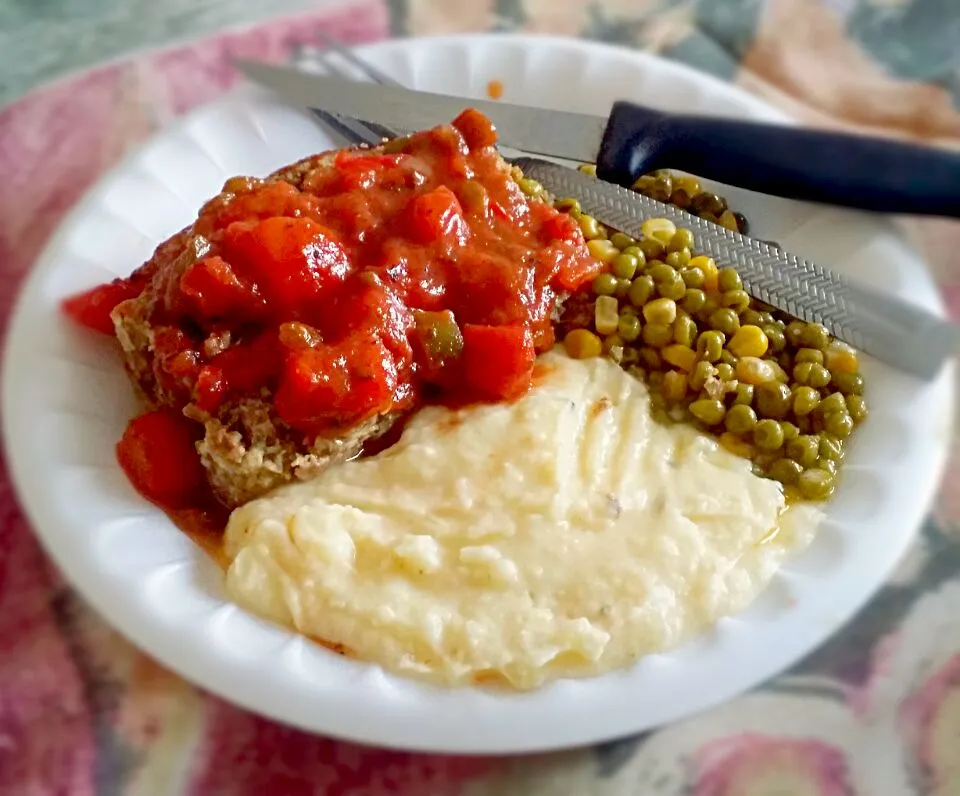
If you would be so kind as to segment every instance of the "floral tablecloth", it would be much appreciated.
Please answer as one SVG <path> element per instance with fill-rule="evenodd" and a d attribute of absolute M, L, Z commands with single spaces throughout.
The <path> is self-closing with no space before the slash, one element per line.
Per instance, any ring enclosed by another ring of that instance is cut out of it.
<path fill-rule="evenodd" d="M 909 555 L 887 585 L 847 628 L 787 674 L 715 710 L 653 733 L 589 749 L 525 758 L 460 758 L 379 751 L 303 734 L 238 710 L 179 679 L 127 644 L 84 605 L 44 556 L 16 506 L 4 465 L 0 463 L 0 795 L 23 796 L 118 794 L 429 796 L 497 794 L 501 796 L 675 796 L 886 796 L 960 793 L 960 484 L 953 470 Z M 349 43 L 394 35 L 503 30 L 579 35 L 654 51 L 729 79 L 813 124 L 864 129 L 956 147 L 960 144 L 960 7 L 954 0 L 453 0 L 283 0 L 269 5 L 245 0 L 53 0 L 0 4 L 0 117 L 0 334 L 19 281 L 62 216 L 88 187 L 131 146 L 183 112 L 222 93 L 236 78 L 227 65 L 231 57 L 283 58 L 321 31 Z M 953 310 L 960 308 L 960 224 L 926 221 L 915 228 Z M 20 96 L 36 80 L 64 72 L 73 75 Z"/>

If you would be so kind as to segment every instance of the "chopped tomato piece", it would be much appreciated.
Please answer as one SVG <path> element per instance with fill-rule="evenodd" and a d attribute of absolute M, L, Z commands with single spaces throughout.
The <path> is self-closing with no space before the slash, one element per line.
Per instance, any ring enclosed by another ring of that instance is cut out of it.
<path fill-rule="evenodd" d="M 557 286 L 561 289 L 574 292 L 591 281 L 606 268 L 603 263 L 591 255 L 583 242 L 568 242 L 556 244 L 564 253 L 556 278 Z"/>
<path fill-rule="evenodd" d="M 274 403 L 281 418 L 293 428 L 309 433 L 340 425 L 354 424 L 391 409 L 398 382 L 397 366 L 392 355 L 378 339 L 364 335 L 349 339 L 340 345 L 296 350 L 288 354 Z"/>
<path fill-rule="evenodd" d="M 119 303 L 136 297 L 142 290 L 143 284 L 130 279 L 119 278 L 66 299 L 62 304 L 63 311 L 71 318 L 81 325 L 98 332 L 113 335 L 115 330 L 110 314 Z"/>
<path fill-rule="evenodd" d="M 536 205 L 537 209 L 543 207 L 543 210 L 530 208 L 535 215 L 543 215 L 542 228 L 542 237 L 545 244 L 556 240 L 584 243 L 582 232 L 576 220 L 565 213 L 561 213 L 550 208 L 545 205 Z"/>
<path fill-rule="evenodd" d="M 487 326 L 466 324 L 462 329 L 465 378 L 469 386 L 485 397 L 495 400 L 516 398 L 530 388 L 533 371 L 535 352 L 532 334 L 526 326 Z"/>
<path fill-rule="evenodd" d="M 432 191 L 418 196 L 411 202 L 410 223 L 411 238 L 419 243 L 428 244 L 440 242 L 451 245 L 464 246 L 468 236 L 468 228 L 459 202 L 455 194 L 447 187 L 442 185 Z"/>
<path fill-rule="evenodd" d="M 350 263 L 344 250 L 330 230 L 311 219 L 276 217 L 256 222 L 238 222 L 230 225 L 224 232 L 223 253 L 238 273 L 255 283 L 272 314 L 288 321 L 331 288 L 341 283 L 350 270 Z"/>
<path fill-rule="evenodd" d="M 214 365 L 206 365 L 200 368 L 197 377 L 195 402 L 200 409 L 206 412 L 214 412 L 221 404 L 228 392 L 228 385 L 221 368 Z"/>
<path fill-rule="evenodd" d="M 453 124 L 462 134 L 468 146 L 471 150 L 494 145 L 497 141 L 497 134 L 496 129 L 490 119 L 481 112 L 469 107 L 454 119 Z"/>
<path fill-rule="evenodd" d="M 221 230 L 235 222 L 269 218 L 279 216 L 293 217 L 313 214 L 316 204 L 315 198 L 300 191 L 288 182 L 277 180 L 264 183 L 251 192 L 237 195 L 225 202 L 219 199 L 215 199 L 202 209 L 195 228 L 199 234 L 208 235 L 214 230 Z"/>
<path fill-rule="evenodd" d="M 271 386 L 277 379 L 282 366 L 284 352 L 280 345 L 277 330 L 273 329 L 264 332 L 253 340 L 234 345 L 214 357 L 208 364 L 219 369 L 225 384 L 223 389 L 227 392 L 232 393 L 257 395 L 262 388 Z"/>
<path fill-rule="evenodd" d="M 173 410 L 165 408 L 145 413 L 131 421 L 116 448 L 118 462 L 137 491 L 148 499 L 165 507 L 175 508 L 187 505 L 196 499 L 204 482 L 204 470 L 195 444 L 203 428 Z"/>
<path fill-rule="evenodd" d="M 408 157 L 403 154 L 388 154 L 370 153 L 364 150 L 342 150 L 337 153 L 334 162 L 335 168 L 339 171 L 358 171 L 374 169 L 388 169 L 399 165 Z"/>
<path fill-rule="evenodd" d="M 186 270 L 180 278 L 180 291 L 197 310 L 204 319 L 221 319 L 241 315 L 258 316 L 264 308 L 264 303 L 255 287 L 240 279 L 229 264 L 219 256 L 211 256 L 201 260 Z"/>

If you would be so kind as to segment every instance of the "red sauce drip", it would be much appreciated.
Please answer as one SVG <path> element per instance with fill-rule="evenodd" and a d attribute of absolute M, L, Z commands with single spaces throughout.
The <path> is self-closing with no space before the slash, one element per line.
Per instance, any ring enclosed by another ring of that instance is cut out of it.
<path fill-rule="evenodd" d="M 76 320 L 100 331 L 109 331 L 109 313 L 115 304 L 147 288 L 156 292 L 150 323 L 155 335 L 156 373 L 162 390 L 183 408 L 189 403 L 214 413 L 223 402 L 249 395 L 270 395 L 279 418 L 306 436 L 349 426 L 385 412 L 406 412 L 425 402 L 497 401 L 516 398 L 531 387 L 535 356 L 554 343 L 551 316 L 559 298 L 589 282 L 603 267 L 590 256 L 576 221 L 544 204 L 528 201 L 495 152 L 496 131 L 484 115 L 468 109 L 451 124 L 415 134 L 397 152 L 343 151 L 335 155 L 334 168 L 322 167 L 306 175 L 300 190 L 285 182 L 236 179 L 202 209 L 192 231 L 211 244 L 185 265 L 173 240 L 160 247 L 146 270 L 69 300 L 64 309 Z M 146 496 L 170 506 L 167 493 L 187 486 L 150 471 L 146 487 L 164 494 Z M 132 479 L 149 468 L 121 443 Z M 212 351 L 204 342 L 213 338 L 227 341 Z"/>

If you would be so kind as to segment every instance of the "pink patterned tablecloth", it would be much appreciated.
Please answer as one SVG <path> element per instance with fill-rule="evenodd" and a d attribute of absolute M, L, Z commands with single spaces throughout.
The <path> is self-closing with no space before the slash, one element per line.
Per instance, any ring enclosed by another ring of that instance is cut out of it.
<path fill-rule="evenodd" d="M 591 749 L 516 759 L 458 758 L 379 751 L 306 735 L 238 710 L 179 679 L 127 644 L 86 607 L 46 559 L 17 507 L 4 464 L 0 463 L 0 795 L 25 796 L 116 794 L 322 794 L 352 796 L 471 794 L 560 795 L 694 794 L 698 796 L 960 794 L 960 508 L 955 467 L 913 549 L 889 584 L 846 630 L 781 678 L 716 710 L 651 734 Z M 814 124 L 881 129 L 892 135 L 960 146 L 959 83 L 903 60 L 897 48 L 884 50 L 883 24 L 915 26 L 926 0 L 699 0 L 613 0 L 564 4 L 556 0 L 509 0 L 447 4 L 426 0 L 358 1 L 118 62 L 46 86 L 0 111 L 0 335 L 20 281 L 62 216 L 92 183 L 131 146 L 190 108 L 218 96 L 237 79 L 227 62 L 238 55 L 279 60 L 320 30 L 345 42 L 381 39 L 397 28 L 416 34 L 501 28 L 586 35 L 657 51 L 724 75 Z M 960 244 L 958 224 L 927 221 L 915 228 L 953 310 L 960 309 L 960 272 L 952 267 Z M 927 57 L 941 41 L 934 36 L 913 45 Z M 946 3 L 939 24 L 958 30 Z"/>

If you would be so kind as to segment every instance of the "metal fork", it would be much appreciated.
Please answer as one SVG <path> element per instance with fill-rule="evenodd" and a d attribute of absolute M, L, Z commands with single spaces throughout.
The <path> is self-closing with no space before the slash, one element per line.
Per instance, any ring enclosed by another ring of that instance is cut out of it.
<path fill-rule="evenodd" d="M 312 109 L 314 116 L 331 128 L 351 144 L 365 143 L 374 146 L 381 144 L 384 140 L 397 137 L 400 133 L 382 125 L 362 122 L 353 118 L 340 116 L 320 109 Z M 377 83 L 388 85 L 401 85 L 399 82 L 366 63 L 348 48 L 319 32 L 316 36 L 326 48 L 320 52 L 319 62 L 330 73 L 346 79 L 355 78 L 348 71 L 337 64 L 329 57 L 331 53 L 335 53 L 365 76 Z"/>

